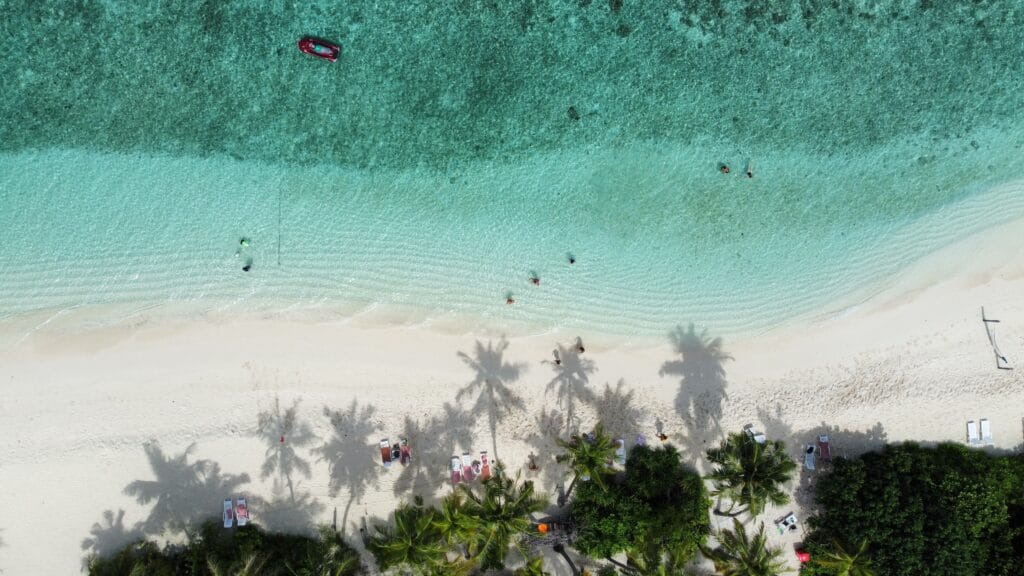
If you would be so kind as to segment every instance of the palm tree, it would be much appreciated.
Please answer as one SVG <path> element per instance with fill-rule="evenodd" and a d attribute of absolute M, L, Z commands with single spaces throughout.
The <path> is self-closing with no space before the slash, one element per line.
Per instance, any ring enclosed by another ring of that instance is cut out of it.
<path fill-rule="evenodd" d="M 616 448 L 611 438 L 605 434 L 602 424 L 598 423 L 595 427 L 593 434 L 587 437 L 576 434 L 572 435 L 568 442 L 557 438 L 556 443 L 567 451 L 555 458 L 560 462 L 568 462 L 574 476 L 565 495 L 559 497 L 559 506 L 563 505 L 573 490 L 578 479 L 586 481 L 593 480 L 597 486 L 603 490 L 607 488 L 606 479 L 610 472 L 608 464 L 614 460 Z"/>
<path fill-rule="evenodd" d="M 517 569 L 513 572 L 513 576 L 547 576 L 550 574 L 543 570 L 543 557 L 534 557 L 528 560 L 525 566 Z"/>
<path fill-rule="evenodd" d="M 454 491 L 442 500 L 440 509 L 434 514 L 433 522 L 435 527 L 439 532 L 443 542 L 450 547 L 454 547 L 469 539 L 474 529 L 473 519 L 469 517 L 463 512 L 464 502 L 462 492 Z M 466 551 L 463 546 L 461 552 L 466 555 Z"/>
<path fill-rule="evenodd" d="M 712 549 L 703 544 L 700 546 L 702 552 L 714 565 L 716 572 L 723 576 L 777 576 L 787 570 L 785 562 L 781 559 L 782 553 L 780 549 L 769 547 L 762 522 L 754 535 L 748 535 L 743 524 L 733 517 L 733 529 L 720 531 L 717 535 L 718 547 Z"/>
<path fill-rule="evenodd" d="M 837 576 L 875 576 L 875 572 L 871 565 L 871 561 L 867 553 L 869 545 L 868 539 L 863 539 L 860 544 L 856 553 L 850 554 L 838 540 L 833 540 L 833 550 L 824 553 L 823 557 L 815 558 L 814 563 L 819 566 L 828 569 Z"/>
<path fill-rule="evenodd" d="M 266 564 L 266 559 L 254 554 L 245 557 L 234 563 L 226 566 L 212 557 L 207 558 L 207 566 L 211 576 L 258 576 L 263 573 L 263 570 Z"/>
<path fill-rule="evenodd" d="M 516 538 L 520 534 L 527 532 L 531 525 L 529 515 L 543 509 L 547 504 L 546 500 L 535 495 L 533 483 L 529 481 L 520 484 L 518 476 L 511 478 L 504 474 L 494 476 L 483 482 L 482 494 L 477 495 L 469 485 L 460 485 L 467 499 L 463 511 L 475 528 L 468 538 L 469 552 L 478 561 L 481 570 L 502 569 L 510 546 L 514 544 L 524 556 L 528 555 Z"/>
<path fill-rule="evenodd" d="M 434 509 L 423 507 L 421 497 L 416 497 L 412 505 L 402 504 L 394 511 L 394 527 L 389 527 L 380 525 L 376 526 L 377 534 L 372 538 L 367 547 L 374 556 L 380 569 L 385 570 L 393 566 L 405 566 L 420 573 L 424 573 L 445 562 L 447 549 L 442 540 L 440 532 L 434 524 Z"/>
<path fill-rule="evenodd" d="M 650 538 L 648 534 L 641 534 L 633 547 L 626 551 L 626 568 L 630 573 L 640 576 L 688 576 L 684 568 L 693 555 L 688 556 L 683 549 L 669 549 L 667 555 L 654 538 Z"/>
<path fill-rule="evenodd" d="M 330 526 L 320 526 L 319 531 L 320 538 L 317 546 L 309 546 L 306 565 L 298 570 L 286 565 L 289 572 L 294 576 L 354 576 L 361 573 L 361 567 L 358 553 L 345 543 L 342 533 Z"/>
<path fill-rule="evenodd" d="M 762 444 L 746 433 L 732 433 L 719 447 L 707 451 L 708 459 L 716 467 L 708 477 L 715 484 L 711 495 L 729 500 L 729 509 L 722 513 L 733 517 L 747 511 L 752 516 L 758 516 L 768 503 L 781 506 L 789 501 L 789 496 L 779 487 L 791 480 L 798 466 L 787 454 L 782 441 L 768 441 Z M 732 512 L 737 503 L 744 508 Z"/>

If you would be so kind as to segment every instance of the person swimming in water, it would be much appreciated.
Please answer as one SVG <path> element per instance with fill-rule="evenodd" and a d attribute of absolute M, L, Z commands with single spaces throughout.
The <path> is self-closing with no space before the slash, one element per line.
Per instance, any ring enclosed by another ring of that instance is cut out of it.
<path fill-rule="evenodd" d="M 570 254 L 568 256 L 568 261 L 570 265 L 574 264 L 576 263 L 576 259 L 574 255 Z"/>
<path fill-rule="evenodd" d="M 752 161 L 748 161 L 746 169 L 746 174 L 749 178 L 753 178 L 753 165 Z"/>
<path fill-rule="evenodd" d="M 536 274 L 532 274 L 534 275 L 531 275 L 530 280 L 534 285 L 539 286 L 540 284 L 540 278 Z"/>
<path fill-rule="evenodd" d="M 510 294 L 506 296 L 506 303 L 507 305 L 511 305 L 515 303 L 515 299 L 513 298 L 511 294 Z"/>
<path fill-rule="evenodd" d="M 242 269 L 244 272 L 248 272 L 252 269 L 253 261 L 251 257 L 246 260 L 246 261 Z"/>
<path fill-rule="evenodd" d="M 722 174 L 729 174 L 730 172 L 729 166 L 723 163 L 719 165 L 719 168 Z"/>

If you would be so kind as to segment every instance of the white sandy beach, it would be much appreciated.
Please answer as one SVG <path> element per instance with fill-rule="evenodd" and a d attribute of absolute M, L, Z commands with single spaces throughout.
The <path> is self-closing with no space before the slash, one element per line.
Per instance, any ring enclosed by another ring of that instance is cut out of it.
<path fill-rule="evenodd" d="M 590 428 L 600 414 L 612 432 L 631 440 L 641 433 L 654 441 L 658 422 L 700 469 L 702 450 L 748 422 L 789 444 L 792 454 L 827 430 L 836 454 L 854 454 L 889 441 L 964 441 L 966 420 L 990 419 L 999 451 L 1021 446 L 1024 411 L 1024 231 L 1024 221 L 1014 221 L 938 251 L 892 279 L 892 285 L 854 308 L 831 312 L 743 341 L 722 340 L 715 348 L 715 326 L 690 326 L 690 319 L 666 309 L 666 338 L 660 344 L 625 343 L 585 334 L 586 352 L 578 358 L 572 351 L 575 333 L 502 339 L 501 333 L 455 334 L 422 327 L 380 326 L 374 321 L 207 317 L 170 319 L 143 311 L 116 325 L 97 328 L 79 312 L 12 319 L 1 325 L 0 374 L 3 390 L 0 419 L 5 441 L 0 446 L 0 568 L 8 575 L 75 574 L 89 549 L 109 550 L 162 520 L 124 491 L 132 481 L 159 481 L 154 490 L 171 498 L 167 516 L 218 515 L 223 497 L 249 495 L 255 520 L 271 528 L 292 529 L 337 520 L 356 542 L 362 518 L 384 517 L 414 487 L 440 495 L 449 488 L 447 466 L 450 455 L 487 450 L 524 475 L 528 454 L 535 453 L 542 468 L 534 477 L 553 499 L 562 472 L 553 460 L 552 432 Z M 294 498 L 279 470 L 261 478 L 269 442 L 257 434 L 258 415 L 273 408 L 277 399 L 283 409 L 298 401 L 297 415 L 317 438 L 286 437 L 297 457 L 311 465 L 308 477 L 298 467 L 291 474 Z M 458 398 L 460 389 L 498 374 L 523 403 L 497 422 L 495 447 L 486 408 L 475 408 L 479 387 Z M 207 459 L 220 471 L 184 488 L 180 466 L 151 467 L 144 447 L 154 441 L 169 459 L 195 445 L 188 462 Z M 413 466 L 383 469 L 375 443 L 408 435 L 415 457 Z M 991 318 L 998 344 L 1017 371 L 998 370 L 981 318 L 982 305 Z M 794 487 L 798 515 L 813 477 L 805 472 Z M 681 326 L 683 355 L 667 337 L 675 325 Z M 790 549 L 799 535 L 772 535 L 776 544 Z M 561 368 L 549 362 L 555 345 L 566 347 Z M 247 475 L 248 483 L 234 482 L 231 475 Z M 571 407 L 576 422 L 564 422 Z M 110 510 L 114 528 L 103 517 Z"/>

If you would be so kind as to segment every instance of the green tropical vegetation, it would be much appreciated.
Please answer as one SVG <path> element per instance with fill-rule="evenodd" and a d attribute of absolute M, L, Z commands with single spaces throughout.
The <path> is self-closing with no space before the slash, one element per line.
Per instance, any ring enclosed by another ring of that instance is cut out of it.
<path fill-rule="evenodd" d="M 549 576 L 548 572 L 544 571 L 543 566 L 543 559 L 539 557 L 535 557 L 528 560 L 525 566 L 517 569 L 513 572 L 513 576 Z"/>
<path fill-rule="evenodd" d="M 399 506 L 390 525 L 377 527 L 367 547 L 383 571 L 397 566 L 409 573 L 422 575 L 471 573 L 476 567 L 483 571 L 503 569 L 510 549 L 518 547 L 524 558 L 529 556 L 521 543 L 521 536 L 532 530 L 530 515 L 543 509 L 549 502 L 535 494 L 532 482 L 522 482 L 498 473 L 477 486 L 463 485 L 442 501 L 440 507 L 426 507 L 418 496 L 412 503 Z"/>
<path fill-rule="evenodd" d="M 833 540 L 831 548 L 822 550 L 814 560 L 815 565 L 827 572 L 836 576 L 875 576 L 868 550 L 869 542 L 865 538 L 857 548 L 856 552 L 849 552 L 846 546 L 842 545 L 838 540 Z"/>
<path fill-rule="evenodd" d="M 341 535 L 330 527 L 324 527 L 316 537 L 297 535 L 268 533 L 254 523 L 231 530 L 224 530 L 216 519 L 201 525 L 197 532 L 189 534 L 187 545 L 160 547 L 156 542 L 141 540 L 129 544 L 109 557 L 91 557 L 88 562 L 88 576 L 358 576 L 366 573 L 355 550 L 345 544 Z"/>
<path fill-rule="evenodd" d="M 760 515 L 768 504 L 779 506 L 786 504 L 790 499 L 782 487 L 792 479 L 798 465 L 786 452 L 784 444 L 780 441 L 757 442 L 749 433 L 730 433 L 719 447 L 707 450 L 708 461 L 715 467 L 708 477 L 714 485 L 711 495 L 728 502 L 728 508 L 723 511 L 716 508 L 716 513 L 732 516 L 748 513 L 752 518 Z"/>
<path fill-rule="evenodd" d="M 566 451 L 556 457 L 556 461 L 568 463 L 569 467 L 573 474 L 573 478 L 562 501 L 569 498 L 578 480 L 593 481 L 599 489 L 605 490 L 607 486 L 607 478 L 611 475 L 612 471 L 609 465 L 614 460 L 616 448 L 611 437 L 605 433 L 602 424 L 598 423 L 595 427 L 593 433 L 588 436 L 577 434 L 572 435 L 568 441 L 557 439 L 555 443 Z"/>
<path fill-rule="evenodd" d="M 417 497 L 412 504 L 402 504 L 394 511 L 392 524 L 375 526 L 376 532 L 367 545 L 368 550 L 373 554 L 380 569 L 385 570 L 397 566 L 401 566 L 415 574 L 425 574 L 447 562 L 447 548 L 443 540 L 441 531 L 435 522 L 436 509 L 424 507 L 421 498 Z"/>
<path fill-rule="evenodd" d="M 472 529 L 466 542 L 471 557 L 477 559 L 482 570 L 503 569 L 510 547 L 517 547 L 524 558 L 529 554 L 522 546 L 519 536 L 531 530 L 530 515 L 544 509 L 548 504 L 547 500 L 535 494 L 532 481 L 520 482 L 518 477 L 510 477 L 505 474 L 500 474 L 483 481 L 479 489 L 466 485 L 459 485 L 466 498 L 462 511 Z"/>
<path fill-rule="evenodd" d="M 887 576 L 1008 576 L 1019 573 L 1024 563 L 1024 462 L 1020 455 L 997 456 L 956 444 L 944 444 L 932 448 L 910 443 L 887 446 L 879 452 L 868 452 L 854 459 L 836 459 L 832 470 L 819 481 L 815 496 L 821 512 L 810 521 L 812 530 L 806 542 L 813 561 L 804 571 L 810 576 L 866 575 Z M 858 543 L 856 554 L 837 547 L 835 542 Z"/>
<path fill-rule="evenodd" d="M 605 490 L 592 482 L 580 484 L 571 506 L 572 515 L 578 525 L 574 547 L 582 553 L 597 558 L 606 558 L 631 550 L 635 559 L 643 559 L 644 566 L 662 563 L 663 558 L 671 558 L 672 566 L 681 566 L 693 558 L 709 532 L 708 512 L 710 505 L 701 477 L 682 463 L 675 447 L 669 444 L 656 448 L 637 446 L 630 452 L 624 473 L 610 481 Z"/>
<path fill-rule="evenodd" d="M 746 527 L 737 519 L 733 517 L 733 529 L 720 531 L 716 534 L 717 546 L 713 548 L 702 544 L 701 551 L 714 565 L 717 574 L 724 576 L 776 576 L 787 571 L 785 563 L 782 559 L 782 551 L 768 545 L 763 522 L 754 534 L 748 533 Z"/>

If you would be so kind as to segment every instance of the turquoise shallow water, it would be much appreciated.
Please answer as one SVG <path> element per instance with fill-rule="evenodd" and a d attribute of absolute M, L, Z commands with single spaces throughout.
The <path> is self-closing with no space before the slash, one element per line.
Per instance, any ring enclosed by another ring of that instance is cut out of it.
<path fill-rule="evenodd" d="M 1024 14 L 1017 2 L 646 2 L 628 1 L 399 3 L 80 2 L 0 2 L 1 75 L 10 80 L 0 98 L 0 316 L 96 304 L 193 302 L 228 311 L 322 308 L 352 314 L 367 310 L 430 322 L 450 318 L 488 325 L 655 335 L 680 322 L 699 321 L 729 335 L 762 330 L 794 317 L 872 293 L 910 261 L 988 224 L 1024 217 L 1024 199 L 1014 190 L 989 191 L 1022 177 Z M 304 33 L 320 34 L 344 44 L 343 59 L 332 65 L 301 55 L 293 44 Z M 252 237 L 253 272 L 243 273 L 234 253 L 240 236 Z M 56 53 L 39 39 L 76 48 Z M 539 289 L 527 282 L 531 271 L 542 276 Z M 756 178 L 739 174 L 752 159 Z M 716 170 L 722 161 L 734 168 L 727 177 Z"/>

